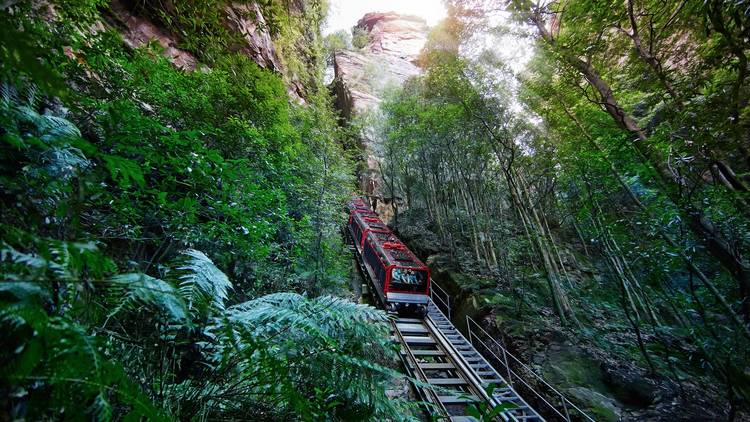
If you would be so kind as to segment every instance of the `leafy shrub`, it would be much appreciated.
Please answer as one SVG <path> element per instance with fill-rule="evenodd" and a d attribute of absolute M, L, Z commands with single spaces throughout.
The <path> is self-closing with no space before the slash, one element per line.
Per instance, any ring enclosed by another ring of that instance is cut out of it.
<path fill-rule="evenodd" d="M 369 34 L 366 29 L 360 27 L 356 27 L 352 29 L 352 44 L 355 48 L 359 49 L 363 49 L 369 42 Z"/>
<path fill-rule="evenodd" d="M 2 49 L 2 68 L 3 89 L 0 104 L 0 269 L 0 339 L 7 345 L 0 359 L 2 406 L 12 418 L 50 419 L 63 415 L 107 420 L 127 417 L 174 418 L 288 418 L 301 414 L 344 419 L 393 417 L 401 404 L 385 397 L 384 382 L 395 374 L 381 365 L 392 354 L 384 313 L 329 296 L 313 297 L 345 285 L 349 258 L 338 231 L 342 199 L 353 189 L 349 163 L 339 143 L 347 137 L 322 90 L 313 90 L 305 108 L 290 107 L 281 78 L 260 68 L 247 58 L 221 49 L 231 40 L 210 28 L 216 2 L 199 2 L 208 14 L 184 17 L 191 20 L 206 17 L 209 29 L 196 46 L 211 44 L 211 70 L 186 73 L 173 68 L 157 46 L 126 50 L 117 32 L 89 32 L 91 22 L 100 18 L 101 2 L 81 0 L 47 23 L 28 4 L 10 6 L 22 18 L 2 34 L 4 40 L 27 31 L 16 48 Z M 30 89 L 51 74 L 75 88 L 46 84 Z M 39 52 L 31 63 L 17 51 Z"/>

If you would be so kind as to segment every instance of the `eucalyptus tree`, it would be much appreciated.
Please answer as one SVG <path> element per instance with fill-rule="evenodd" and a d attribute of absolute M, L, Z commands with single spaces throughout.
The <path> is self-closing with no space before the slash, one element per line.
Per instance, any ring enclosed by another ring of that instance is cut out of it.
<path fill-rule="evenodd" d="M 434 220 L 441 238 L 454 250 L 467 243 L 471 258 L 463 260 L 474 264 L 463 266 L 473 272 L 508 276 L 513 273 L 507 260 L 508 237 L 503 236 L 503 229 L 516 227 L 526 239 L 527 251 L 533 262 L 540 264 L 549 288 L 549 298 L 562 323 L 576 322 L 576 318 L 565 284 L 566 276 L 557 245 L 558 240 L 550 230 L 547 215 L 539 206 L 545 199 L 547 176 L 539 178 L 528 165 L 527 138 L 533 137 L 532 128 L 511 115 L 507 101 L 500 96 L 507 90 L 480 67 L 459 55 L 458 22 L 449 20 L 432 33 L 422 59 L 426 68 L 426 75 L 408 82 L 400 96 L 385 104 L 388 126 L 389 148 L 398 150 L 399 162 L 392 163 L 392 169 L 419 168 L 424 176 L 422 180 L 417 179 L 415 190 L 413 178 L 403 170 L 399 171 L 403 186 L 411 192 L 420 192 L 428 214 Z M 410 207 L 418 206 L 417 202 L 410 198 Z"/>

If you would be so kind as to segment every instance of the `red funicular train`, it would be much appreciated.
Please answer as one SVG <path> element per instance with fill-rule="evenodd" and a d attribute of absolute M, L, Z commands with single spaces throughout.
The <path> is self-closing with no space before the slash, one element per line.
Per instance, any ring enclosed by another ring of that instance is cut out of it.
<path fill-rule="evenodd" d="M 419 260 L 392 232 L 378 217 L 363 199 L 357 198 L 346 204 L 350 215 L 347 227 L 355 247 L 357 258 L 372 282 L 376 294 L 387 310 L 419 315 L 425 315 L 429 298 L 430 274 L 428 267 Z"/>

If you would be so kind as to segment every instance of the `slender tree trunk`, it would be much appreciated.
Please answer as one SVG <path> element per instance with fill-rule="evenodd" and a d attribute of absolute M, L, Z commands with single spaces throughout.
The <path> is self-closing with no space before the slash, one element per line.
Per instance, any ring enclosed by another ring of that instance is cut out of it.
<path fill-rule="evenodd" d="M 750 315 L 750 270 L 747 263 L 739 260 L 726 243 L 718 236 L 707 237 L 714 232 L 709 225 L 710 221 L 702 221 L 700 214 L 691 213 L 689 223 L 690 227 L 698 234 L 698 238 L 706 244 L 708 252 L 720 262 L 738 282 L 740 295 L 743 301 L 742 306 L 742 312 L 746 320 Z M 679 254 L 686 263 L 690 269 L 709 290 L 726 311 L 743 329 L 746 336 L 750 339 L 750 329 L 738 316 L 715 285 L 692 261 L 683 251 L 681 247 L 663 229 L 659 228 L 658 232 Z M 594 149 L 601 153 L 607 162 L 614 177 L 635 204 L 648 215 L 652 215 L 651 211 L 640 201 L 598 144 L 588 133 L 585 128 L 570 110 L 561 102 L 563 108 L 566 113 L 580 129 L 583 136 L 587 139 Z"/>

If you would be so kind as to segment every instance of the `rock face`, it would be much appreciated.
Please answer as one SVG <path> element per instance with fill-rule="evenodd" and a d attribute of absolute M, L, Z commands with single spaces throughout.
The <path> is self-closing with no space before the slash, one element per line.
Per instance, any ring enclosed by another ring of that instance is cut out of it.
<path fill-rule="evenodd" d="M 270 35 L 266 28 L 267 24 L 259 6 L 255 3 L 246 4 L 234 2 L 225 7 L 226 12 L 225 25 L 231 30 L 240 34 L 244 42 L 232 46 L 233 50 L 241 52 L 250 57 L 261 67 L 281 73 L 282 67 L 280 61 Z"/>
<path fill-rule="evenodd" d="M 388 58 L 398 58 L 415 64 L 427 38 L 427 27 L 425 22 L 422 18 L 389 12 L 387 13 L 368 13 L 357 23 L 358 27 L 366 29 L 370 35 L 370 41 L 367 47 L 371 52 L 381 54 Z"/>
<path fill-rule="evenodd" d="M 383 94 L 390 87 L 399 86 L 410 77 L 422 74 L 417 64 L 419 54 L 427 39 L 428 26 L 422 18 L 389 13 L 368 13 L 357 23 L 357 27 L 365 29 L 369 35 L 369 42 L 361 51 L 345 51 L 337 53 L 334 58 L 335 77 L 333 87 L 336 97 L 336 105 L 345 119 L 350 120 L 358 116 L 364 117 L 377 112 Z M 361 145 L 365 153 L 365 161 L 359 170 L 360 190 L 378 201 L 377 207 L 383 217 L 387 220 L 390 213 L 390 204 L 392 200 L 384 190 L 382 179 L 379 174 L 382 151 L 382 143 L 377 137 L 373 128 L 366 125 L 361 136 Z"/>
<path fill-rule="evenodd" d="M 284 67 L 275 47 L 264 16 L 260 7 L 257 3 L 232 2 L 225 6 L 223 22 L 224 26 L 231 31 L 240 34 L 240 42 L 230 46 L 232 50 L 246 55 L 261 67 L 280 74 L 284 74 Z M 164 55 L 177 67 L 191 72 L 198 66 L 198 58 L 191 52 L 178 48 L 179 38 L 142 14 L 134 12 L 134 4 L 129 0 L 112 0 L 110 3 L 111 17 L 110 21 L 121 33 L 125 42 L 131 47 L 136 48 L 154 41 L 164 48 Z M 297 102 L 304 102 L 303 97 L 304 90 L 297 78 L 292 78 L 287 88 L 291 99 Z M 171 4 L 168 0 L 163 5 L 168 11 L 172 8 Z M 297 2 L 293 2 L 289 7 L 296 8 L 303 7 Z"/>
<path fill-rule="evenodd" d="M 266 20 L 258 3 L 231 2 L 225 9 L 226 15 L 223 23 L 228 29 L 241 35 L 242 41 L 230 47 L 234 50 L 246 55 L 261 67 L 284 75 L 284 67 L 275 47 Z M 291 99 L 299 103 L 303 103 L 304 90 L 300 81 L 294 77 L 286 88 Z M 296 2 L 289 6 L 295 8 L 302 8 L 301 4 Z"/>
<path fill-rule="evenodd" d="M 177 67 L 186 70 L 195 70 L 198 60 L 193 54 L 177 47 L 178 41 L 176 37 L 156 25 L 148 19 L 144 17 L 133 13 L 123 0 L 115 0 L 110 3 L 111 16 L 114 18 L 114 23 L 121 32 L 124 42 L 132 48 L 136 48 L 142 46 L 151 42 L 155 42 L 164 48 L 164 55 Z"/>

